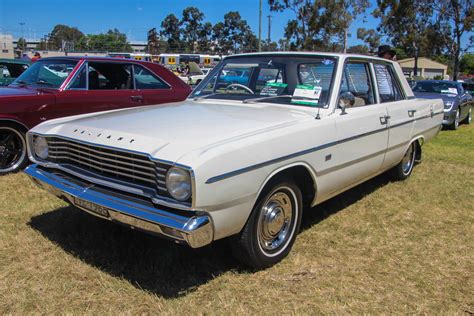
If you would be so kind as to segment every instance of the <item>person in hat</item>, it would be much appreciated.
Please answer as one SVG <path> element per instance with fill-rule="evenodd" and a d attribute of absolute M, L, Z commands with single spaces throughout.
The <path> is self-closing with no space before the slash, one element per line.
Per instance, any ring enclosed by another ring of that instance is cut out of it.
<path fill-rule="evenodd" d="M 388 45 L 382 45 L 378 47 L 378 54 L 377 52 L 378 57 L 390 60 L 396 60 L 396 52 Z"/>
<path fill-rule="evenodd" d="M 41 57 L 41 56 L 39 52 L 35 52 L 33 57 L 31 58 L 31 62 L 33 63 L 42 58 Z"/>

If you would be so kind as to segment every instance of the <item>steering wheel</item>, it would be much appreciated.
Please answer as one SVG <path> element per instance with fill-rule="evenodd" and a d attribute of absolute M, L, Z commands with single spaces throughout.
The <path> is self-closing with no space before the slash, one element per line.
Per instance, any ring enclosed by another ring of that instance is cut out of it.
<path fill-rule="evenodd" d="M 242 88 L 248 92 L 253 95 L 254 94 L 255 94 L 250 88 L 244 85 L 236 83 L 233 83 L 229 85 L 224 89 L 227 90 L 232 87 L 237 87 Z"/>

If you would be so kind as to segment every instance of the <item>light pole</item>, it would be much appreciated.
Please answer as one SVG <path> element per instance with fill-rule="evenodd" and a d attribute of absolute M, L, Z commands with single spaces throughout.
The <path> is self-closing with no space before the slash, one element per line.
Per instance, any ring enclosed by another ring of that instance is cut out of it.
<path fill-rule="evenodd" d="M 19 22 L 19 24 L 21 27 L 21 37 L 22 41 L 21 46 L 21 52 L 22 54 L 25 49 L 25 46 L 26 42 L 24 38 L 24 30 L 23 28 L 26 23 L 24 22 Z"/>
<path fill-rule="evenodd" d="M 262 0 L 260 0 L 259 3 L 259 23 L 258 40 L 258 51 L 261 52 L 261 41 L 262 23 Z"/>

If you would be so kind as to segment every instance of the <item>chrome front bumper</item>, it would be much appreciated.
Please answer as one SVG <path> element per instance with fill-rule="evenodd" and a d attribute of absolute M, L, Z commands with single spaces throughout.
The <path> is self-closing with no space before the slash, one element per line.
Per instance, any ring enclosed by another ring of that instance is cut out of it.
<path fill-rule="evenodd" d="M 213 224 L 211 218 L 207 213 L 194 211 L 178 211 L 156 208 L 152 203 L 103 188 L 56 170 L 44 168 L 35 163 L 25 169 L 25 173 L 41 188 L 87 212 L 96 216 L 148 232 L 171 238 L 177 242 L 186 244 L 193 248 L 202 247 L 212 242 L 214 233 Z M 84 207 L 88 204 L 92 207 Z"/>

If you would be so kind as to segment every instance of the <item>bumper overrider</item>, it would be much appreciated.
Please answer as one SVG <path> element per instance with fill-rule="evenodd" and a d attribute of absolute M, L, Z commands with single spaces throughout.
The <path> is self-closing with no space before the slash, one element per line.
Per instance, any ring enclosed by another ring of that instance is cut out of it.
<path fill-rule="evenodd" d="M 169 238 L 177 242 L 186 244 L 193 248 L 202 247 L 212 242 L 214 233 L 212 219 L 207 213 L 196 211 L 175 211 L 165 208 L 157 208 L 153 204 L 103 188 L 64 173 L 55 170 L 42 167 L 37 164 L 33 164 L 25 169 L 25 173 L 40 187 L 84 211 L 101 218 L 120 223 L 130 227 Z"/>

